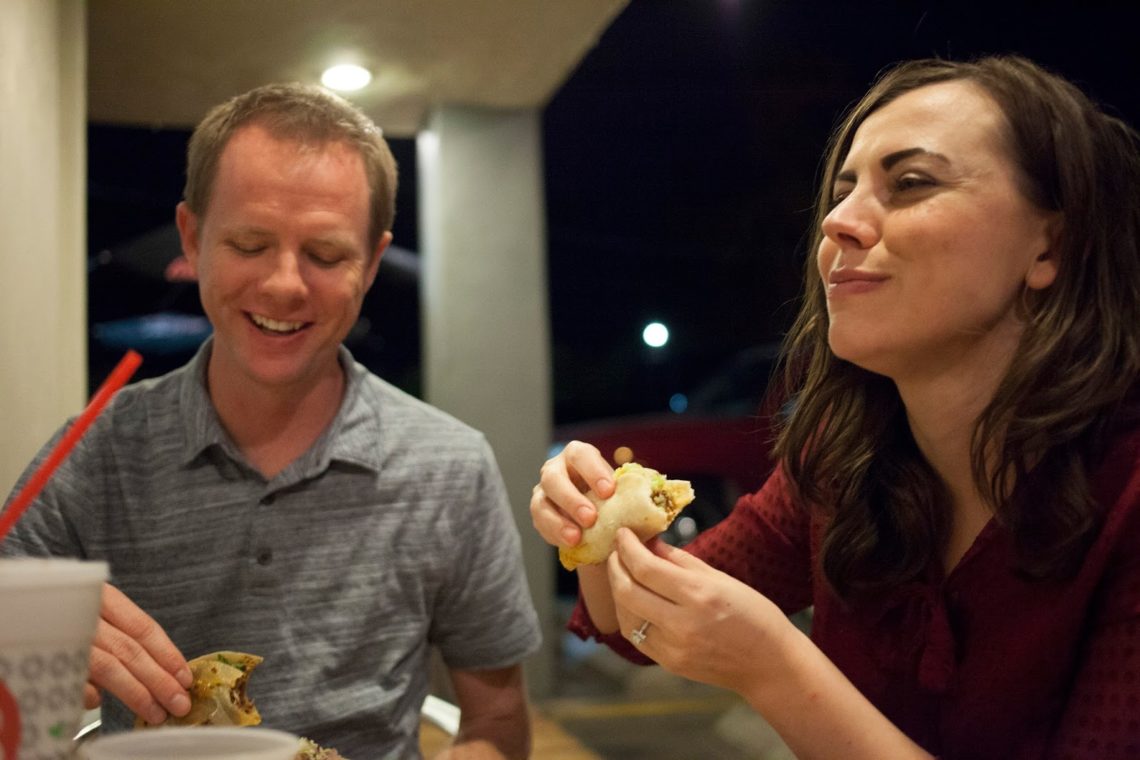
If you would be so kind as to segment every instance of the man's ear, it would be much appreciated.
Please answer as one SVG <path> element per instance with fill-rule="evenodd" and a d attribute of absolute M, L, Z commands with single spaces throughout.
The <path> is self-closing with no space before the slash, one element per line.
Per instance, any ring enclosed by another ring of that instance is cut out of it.
<path fill-rule="evenodd" d="M 366 274 L 366 284 L 365 291 L 371 288 L 377 274 L 379 265 L 383 254 L 390 244 L 393 238 L 391 231 L 386 231 L 382 235 L 371 255 L 371 259 Z"/>
<path fill-rule="evenodd" d="M 1038 254 L 1031 263 L 1025 279 L 1026 286 L 1030 289 L 1041 290 L 1050 287 L 1055 280 L 1059 269 L 1059 253 L 1063 227 L 1063 218 L 1060 213 L 1050 214 L 1045 223 L 1045 250 Z"/>
<path fill-rule="evenodd" d="M 199 275 L 198 269 L 199 247 L 199 217 L 189 207 L 186 202 L 182 201 L 176 206 L 176 224 L 180 238 L 182 251 L 186 258 L 195 277 Z"/>

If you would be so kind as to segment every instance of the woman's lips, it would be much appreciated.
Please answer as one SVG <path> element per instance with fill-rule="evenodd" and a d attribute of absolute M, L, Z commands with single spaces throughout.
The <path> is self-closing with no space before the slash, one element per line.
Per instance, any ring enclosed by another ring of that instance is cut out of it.
<path fill-rule="evenodd" d="M 829 297 L 839 295 L 853 295 L 873 291 L 889 278 L 885 275 L 869 272 L 863 272 L 856 270 L 836 270 L 829 275 L 827 292 Z"/>

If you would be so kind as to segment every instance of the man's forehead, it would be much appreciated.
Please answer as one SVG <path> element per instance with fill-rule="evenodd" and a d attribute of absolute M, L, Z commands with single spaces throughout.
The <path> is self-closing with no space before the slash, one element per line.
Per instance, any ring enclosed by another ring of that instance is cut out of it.
<path fill-rule="evenodd" d="M 235 131 L 222 152 L 204 216 L 227 228 L 239 223 L 234 212 L 241 208 L 241 224 L 250 233 L 257 224 L 244 216 L 255 209 L 290 209 L 289 215 L 316 219 L 323 215 L 349 215 L 366 230 L 370 220 L 371 196 L 363 161 L 358 152 L 338 141 L 316 144 L 275 136 L 258 125 L 250 125 Z"/>
<path fill-rule="evenodd" d="M 244 158 L 254 151 L 272 152 L 279 154 L 294 154 L 299 158 L 331 153 L 339 155 L 340 159 L 363 165 L 364 159 L 358 147 L 345 138 L 304 136 L 273 129 L 270 125 L 255 121 L 236 128 L 226 142 L 220 154 L 220 163 Z"/>

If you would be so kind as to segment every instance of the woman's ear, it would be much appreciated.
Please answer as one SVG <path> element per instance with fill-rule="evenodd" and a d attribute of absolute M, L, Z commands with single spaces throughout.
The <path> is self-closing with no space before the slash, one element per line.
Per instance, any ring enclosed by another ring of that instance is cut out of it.
<path fill-rule="evenodd" d="M 1038 290 L 1044 289 L 1052 285 L 1056 278 L 1059 267 L 1059 256 L 1060 242 L 1063 229 L 1063 218 L 1059 212 L 1050 215 L 1045 221 L 1045 250 L 1037 255 L 1030 264 L 1025 280 L 1026 285 L 1029 289 Z"/>

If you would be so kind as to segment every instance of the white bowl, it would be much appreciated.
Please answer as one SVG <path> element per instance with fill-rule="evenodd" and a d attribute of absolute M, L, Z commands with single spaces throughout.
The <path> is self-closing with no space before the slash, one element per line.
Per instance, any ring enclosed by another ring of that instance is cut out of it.
<path fill-rule="evenodd" d="M 143 729 L 129 732 L 106 735 L 90 742 L 80 749 L 80 757 L 86 760 L 294 760 L 299 748 L 299 738 L 286 732 L 265 728 L 198 726 Z"/>

